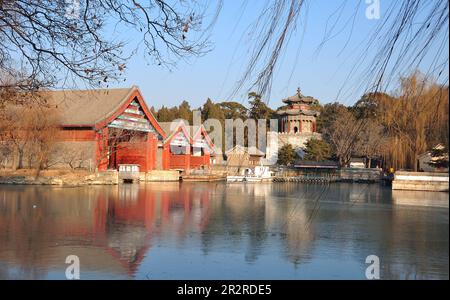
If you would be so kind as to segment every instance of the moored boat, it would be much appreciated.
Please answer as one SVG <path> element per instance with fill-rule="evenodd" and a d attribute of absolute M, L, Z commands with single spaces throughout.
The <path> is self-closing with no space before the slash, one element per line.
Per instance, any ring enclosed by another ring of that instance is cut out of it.
<path fill-rule="evenodd" d="M 245 176 L 227 176 L 227 182 L 243 182 L 245 178 Z"/>

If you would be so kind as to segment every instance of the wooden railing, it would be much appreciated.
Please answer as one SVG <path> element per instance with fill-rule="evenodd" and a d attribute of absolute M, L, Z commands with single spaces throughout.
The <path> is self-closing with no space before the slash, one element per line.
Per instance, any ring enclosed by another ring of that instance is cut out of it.
<path fill-rule="evenodd" d="M 170 157 L 170 169 L 185 169 L 189 164 L 189 155 L 177 155 L 171 154 Z"/>
<path fill-rule="evenodd" d="M 198 168 L 202 166 L 206 166 L 210 164 L 209 163 L 210 157 L 205 155 L 205 156 L 180 155 L 177 155 L 171 154 L 170 159 L 170 169 L 187 169 L 187 168 L 191 169 Z"/>
<path fill-rule="evenodd" d="M 191 168 L 196 168 L 201 166 L 208 165 L 209 161 L 209 157 L 207 156 L 191 156 L 190 161 Z"/>

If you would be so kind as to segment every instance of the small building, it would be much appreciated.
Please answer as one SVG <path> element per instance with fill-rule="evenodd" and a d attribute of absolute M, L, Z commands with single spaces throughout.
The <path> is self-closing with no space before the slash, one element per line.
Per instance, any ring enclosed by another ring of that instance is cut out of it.
<path fill-rule="evenodd" d="M 445 167 L 437 168 L 433 165 L 433 161 L 442 160 L 446 160 L 448 163 L 448 153 L 443 153 L 439 155 L 435 155 L 433 158 L 433 150 L 437 153 L 441 152 L 445 152 L 445 147 L 441 144 L 437 144 L 433 149 L 422 154 L 418 156 L 418 160 L 417 162 L 418 166 L 418 170 L 424 172 L 448 172 L 448 167 Z"/>
<path fill-rule="evenodd" d="M 301 159 L 297 159 L 294 163 L 294 168 L 298 174 L 303 175 L 332 175 L 336 174 L 339 169 L 338 163 L 334 161 L 323 161 L 319 162 L 313 161 L 306 161 Z"/>
<path fill-rule="evenodd" d="M 78 161 L 79 167 L 94 169 L 101 171 L 110 169 L 117 170 L 120 165 L 138 165 L 141 172 L 146 172 L 157 168 L 157 148 L 158 142 L 163 140 L 166 135 L 148 108 L 138 87 L 134 86 L 130 88 L 110 89 L 80 90 L 42 91 L 41 95 L 48 105 L 56 108 L 60 122 L 60 128 L 57 138 L 59 151 L 53 155 L 58 156 L 59 166 L 64 167 L 71 161 Z"/>
<path fill-rule="evenodd" d="M 205 129 L 203 126 L 190 126 L 180 119 L 179 121 L 167 122 L 161 122 L 160 124 L 166 134 L 166 137 L 162 143 L 163 153 L 163 168 L 167 170 L 178 170 L 183 171 L 193 169 L 209 168 L 210 165 L 214 156 L 214 146 Z"/>
<path fill-rule="evenodd" d="M 335 170 L 339 169 L 339 165 L 338 162 L 334 161 L 322 161 L 318 162 L 314 161 L 309 161 L 301 160 L 297 159 L 294 164 L 294 168 L 298 169 L 311 170 Z"/>
<path fill-rule="evenodd" d="M 423 153 L 418 156 L 418 170 L 421 171 L 428 172 L 432 172 L 434 171 L 434 167 L 433 167 L 429 164 L 431 161 L 431 151 L 426 151 L 428 152 Z"/>
<path fill-rule="evenodd" d="M 249 147 L 244 147 L 240 145 L 236 145 L 236 146 L 229 150 L 225 152 L 226 156 L 227 164 L 228 167 L 247 167 L 258 166 L 261 164 L 261 160 L 264 156 L 266 154 L 253 146 Z"/>
<path fill-rule="evenodd" d="M 351 168 L 366 168 L 366 159 L 364 158 L 357 157 L 353 157 L 350 159 L 349 166 Z"/>

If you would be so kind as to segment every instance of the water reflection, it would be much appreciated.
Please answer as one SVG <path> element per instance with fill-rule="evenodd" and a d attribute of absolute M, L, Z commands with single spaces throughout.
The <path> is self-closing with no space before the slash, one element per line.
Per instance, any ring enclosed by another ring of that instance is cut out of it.
<path fill-rule="evenodd" d="M 448 208 L 398 205 L 398 199 L 413 199 L 415 194 L 395 192 L 377 185 L 336 184 L 328 185 L 278 184 L 201 184 L 158 183 L 142 185 L 125 185 L 110 187 L 60 188 L 37 186 L 1 186 L 0 193 L 0 279 L 27 278 L 64 278 L 66 256 L 73 254 L 80 256 L 82 278 L 148 278 L 153 279 L 176 278 L 283 278 L 287 279 L 308 278 L 364 278 L 366 255 L 377 254 L 382 262 L 382 278 L 448 278 Z M 419 195 L 433 206 L 434 200 L 442 204 L 441 193 L 423 193 Z"/>

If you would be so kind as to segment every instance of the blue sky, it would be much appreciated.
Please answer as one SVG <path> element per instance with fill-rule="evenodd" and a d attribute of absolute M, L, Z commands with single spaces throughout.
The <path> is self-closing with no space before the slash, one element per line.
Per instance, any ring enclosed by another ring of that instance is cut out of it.
<path fill-rule="evenodd" d="M 350 105 L 357 101 L 364 91 L 357 82 L 358 78 L 346 79 L 353 67 L 358 63 L 358 67 L 364 68 L 371 61 L 357 62 L 357 58 L 365 53 L 361 52 L 367 44 L 367 38 L 381 20 L 368 20 L 365 15 L 367 4 L 355 0 L 345 1 L 316 0 L 308 2 L 307 10 L 303 14 L 275 73 L 270 98 L 265 100 L 273 109 L 281 104 L 281 99 L 293 95 L 299 86 L 304 94 L 315 97 L 322 103 L 337 101 Z M 241 76 L 248 58 L 249 41 L 245 31 L 255 20 L 255 12 L 265 2 L 260 0 L 249 0 L 245 6 L 238 0 L 225 0 L 220 16 L 212 32 L 210 40 L 213 45 L 212 51 L 201 57 L 189 59 L 189 62 L 181 61 L 171 70 L 147 62 L 139 52 L 127 66 L 126 81 L 114 86 L 125 86 L 138 85 L 143 93 L 148 105 L 157 107 L 178 105 L 182 100 L 187 100 L 193 108 L 201 106 L 208 97 L 215 101 L 235 101 L 247 104 L 246 90 L 242 90 L 239 94 L 229 97 L 236 82 Z M 325 36 L 326 25 L 333 22 L 333 13 L 343 3 L 342 17 L 338 22 L 334 32 L 336 36 L 326 42 L 318 53 L 318 49 Z M 355 11 L 355 7 L 358 7 L 353 27 L 346 23 Z M 386 8 L 384 4 L 389 1 L 381 0 L 381 19 Z M 448 46 L 444 55 L 448 56 Z M 431 57 L 422 63 L 430 62 Z"/>

